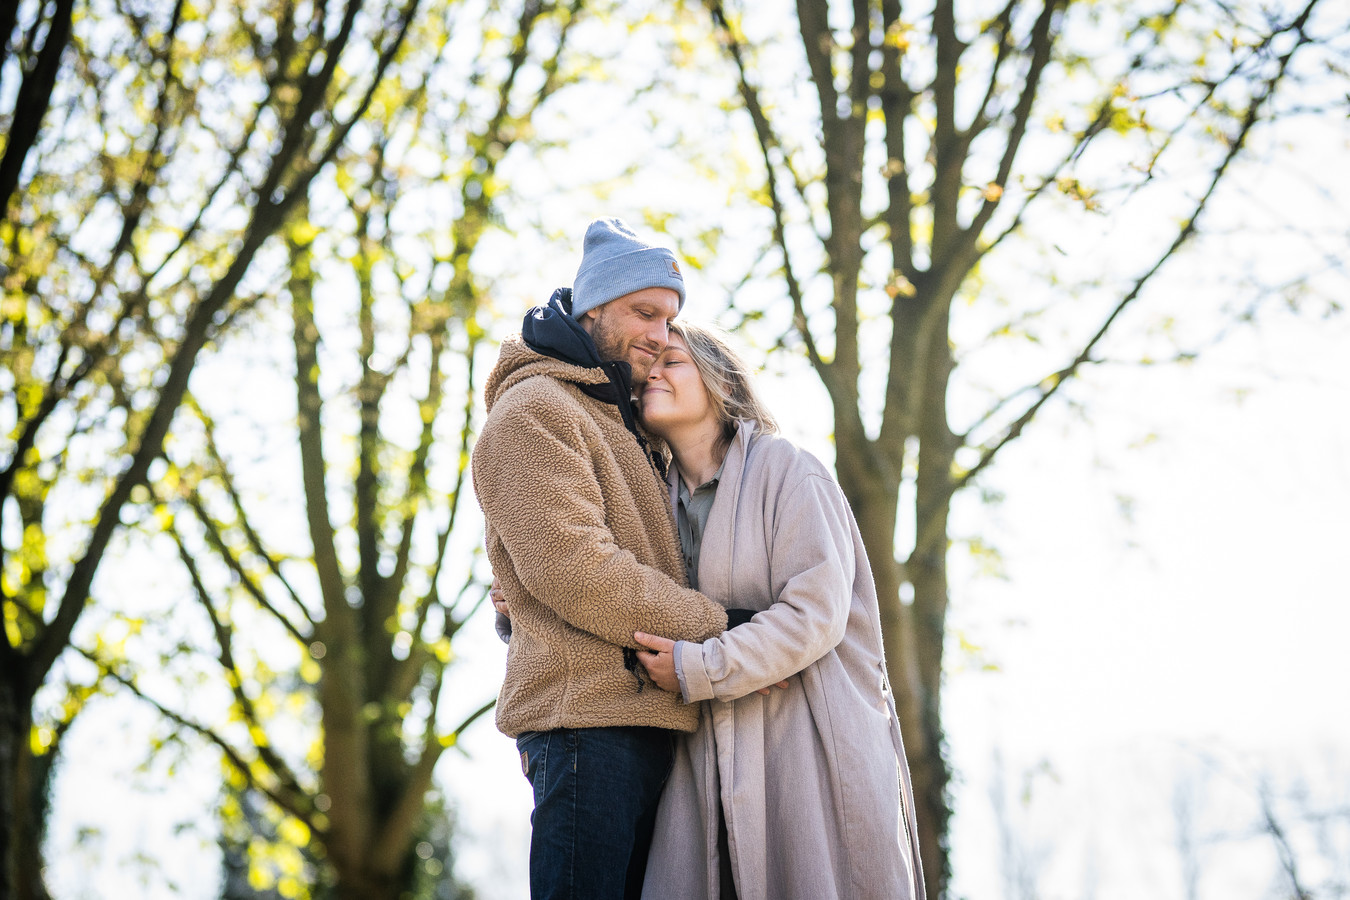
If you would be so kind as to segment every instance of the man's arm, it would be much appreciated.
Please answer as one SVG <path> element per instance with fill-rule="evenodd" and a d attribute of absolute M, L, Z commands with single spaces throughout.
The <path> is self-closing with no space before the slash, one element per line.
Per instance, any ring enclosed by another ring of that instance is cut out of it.
<path fill-rule="evenodd" d="M 659 570 L 640 563 L 632 553 L 620 547 L 606 522 L 603 493 L 587 450 L 584 422 L 557 415 L 558 402 L 537 388 L 526 395 L 502 397 L 473 450 L 474 482 L 487 522 L 499 540 L 525 590 L 572 625 L 620 646 L 635 647 L 633 632 L 641 631 L 700 641 L 720 633 L 726 626 L 726 613 L 718 603 L 680 585 Z"/>

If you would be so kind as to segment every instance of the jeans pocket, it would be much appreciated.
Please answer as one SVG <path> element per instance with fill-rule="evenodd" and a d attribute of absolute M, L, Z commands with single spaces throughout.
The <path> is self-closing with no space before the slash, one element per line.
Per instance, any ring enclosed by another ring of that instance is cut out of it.
<path fill-rule="evenodd" d="M 549 734 L 545 732 L 523 732 L 517 737 L 516 742 L 523 774 L 535 789 L 536 799 L 546 774 L 547 751 Z"/>

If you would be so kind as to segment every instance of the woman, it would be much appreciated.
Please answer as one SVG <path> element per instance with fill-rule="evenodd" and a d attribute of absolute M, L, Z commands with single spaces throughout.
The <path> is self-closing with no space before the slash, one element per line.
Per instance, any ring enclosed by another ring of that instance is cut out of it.
<path fill-rule="evenodd" d="M 638 633 L 639 658 L 656 684 L 705 704 L 697 732 L 679 738 L 674 768 L 663 793 L 643 897 L 757 900 L 924 897 L 910 783 L 894 707 L 887 683 L 874 585 L 856 523 L 837 483 L 818 460 L 775 434 L 776 425 L 755 397 L 746 366 L 713 331 L 686 323 L 672 325 L 669 343 L 654 365 L 642 394 L 642 422 L 671 450 L 670 489 L 692 586 L 726 605 L 753 610 L 753 619 L 699 645 Z M 764 695 L 761 690 L 784 679 L 788 686 Z"/>

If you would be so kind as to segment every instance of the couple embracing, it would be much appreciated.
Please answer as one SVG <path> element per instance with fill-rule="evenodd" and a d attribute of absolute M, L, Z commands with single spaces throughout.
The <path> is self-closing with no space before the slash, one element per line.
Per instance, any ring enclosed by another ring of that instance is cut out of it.
<path fill-rule="evenodd" d="M 507 670 L 497 707 L 497 725 L 515 741 L 535 799 L 529 869 L 532 898 L 649 898 L 923 900 L 909 775 L 886 674 L 875 590 L 857 525 L 838 485 L 820 461 L 783 439 L 755 393 L 748 369 L 715 330 L 674 321 L 685 301 L 684 279 L 671 251 L 643 242 L 619 219 L 591 222 L 575 284 L 528 313 L 520 335 L 507 339 L 485 389 L 488 415 L 473 455 L 473 481 L 485 516 L 499 632 L 508 640 Z"/>

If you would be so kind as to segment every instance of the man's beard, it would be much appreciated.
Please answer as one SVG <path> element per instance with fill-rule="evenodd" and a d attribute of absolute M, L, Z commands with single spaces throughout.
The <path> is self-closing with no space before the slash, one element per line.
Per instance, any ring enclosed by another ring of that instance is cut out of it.
<path fill-rule="evenodd" d="M 637 389 L 645 382 L 650 370 L 650 362 L 644 360 L 640 365 L 636 365 L 628 357 L 627 351 L 629 347 L 617 330 L 609 327 L 607 319 L 603 316 L 598 315 L 593 318 L 591 336 L 600 357 L 604 361 L 620 361 L 628 363 L 632 370 L 632 388 Z"/>

